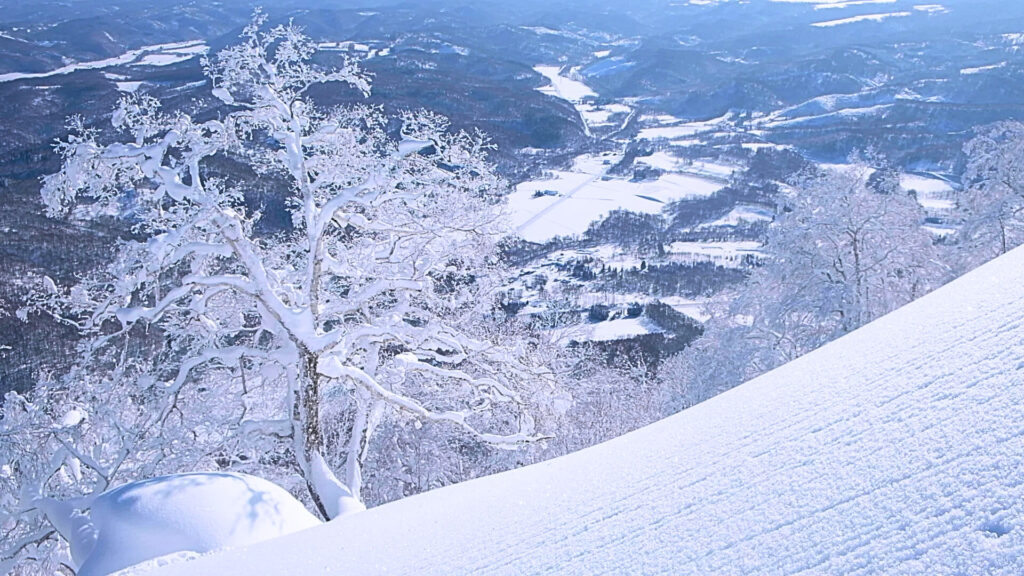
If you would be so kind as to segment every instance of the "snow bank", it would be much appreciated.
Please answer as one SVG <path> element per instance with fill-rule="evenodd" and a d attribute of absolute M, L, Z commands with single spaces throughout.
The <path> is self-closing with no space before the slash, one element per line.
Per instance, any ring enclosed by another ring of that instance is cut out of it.
<path fill-rule="evenodd" d="M 1017 250 L 936 292 L 798 360 L 683 413 L 604 444 L 545 463 L 416 496 L 249 549 L 228 551 L 157 571 L 160 576 L 215 574 L 340 574 L 355 568 L 360 574 L 1024 574 L 1024 330 L 1024 250 Z"/>
<path fill-rule="evenodd" d="M 191 473 L 156 478 L 127 484 L 102 494 L 93 503 L 90 515 L 96 537 L 95 545 L 82 564 L 77 576 L 102 576 L 137 564 L 172 555 L 184 558 L 222 548 L 249 545 L 314 526 L 321 523 L 284 489 L 268 481 L 247 475 L 224 473 Z"/>

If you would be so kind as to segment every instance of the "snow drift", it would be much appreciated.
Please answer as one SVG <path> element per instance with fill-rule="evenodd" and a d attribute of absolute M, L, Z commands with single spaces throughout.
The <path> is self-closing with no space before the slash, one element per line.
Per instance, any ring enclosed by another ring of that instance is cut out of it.
<path fill-rule="evenodd" d="M 242 474 L 220 473 L 190 473 L 155 478 L 126 484 L 102 494 L 92 503 L 89 530 L 78 530 L 71 544 L 77 561 L 82 562 L 77 576 L 102 576 L 139 563 L 175 553 L 203 553 L 227 547 L 249 545 L 314 526 L 321 523 L 284 489 L 266 480 Z"/>
<path fill-rule="evenodd" d="M 596 447 L 538 465 L 434 491 L 247 549 L 232 550 L 159 570 L 160 576 L 211 574 L 767 574 L 1023 574 L 1024 565 L 1024 250 L 1016 250 L 938 291 L 811 354 L 681 414 Z"/>

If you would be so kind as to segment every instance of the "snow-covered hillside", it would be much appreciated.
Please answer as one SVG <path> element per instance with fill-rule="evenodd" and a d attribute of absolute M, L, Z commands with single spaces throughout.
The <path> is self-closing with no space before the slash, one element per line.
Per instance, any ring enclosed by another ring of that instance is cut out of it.
<path fill-rule="evenodd" d="M 236 550 L 161 569 L 160 576 L 211 574 L 779 574 L 1022 574 L 1024 568 L 1024 255 L 1024 248 L 985 266 L 933 294 L 807 356 L 681 414 L 599 446 L 549 462 L 413 497 L 247 550 Z"/>

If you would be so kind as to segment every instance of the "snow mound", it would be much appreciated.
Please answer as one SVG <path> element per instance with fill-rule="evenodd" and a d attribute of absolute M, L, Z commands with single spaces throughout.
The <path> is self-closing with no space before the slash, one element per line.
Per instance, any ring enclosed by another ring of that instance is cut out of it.
<path fill-rule="evenodd" d="M 223 548 L 249 545 L 314 526 L 321 523 L 284 489 L 268 481 L 248 475 L 225 473 L 190 473 L 161 477 L 127 484 L 100 495 L 92 505 L 90 519 L 96 534 L 95 545 L 82 564 L 77 576 L 103 576 L 143 562 L 159 566 L 168 562 L 154 562 L 154 559 L 171 557 L 186 558 Z"/>
<path fill-rule="evenodd" d="M 800 359 L 678 415 L 596 447 L 544 463 L 419 495 L 248 549 L 226 551 L 158 571 L 161 576 L 212 574 L 338 574 L 357 566 L 360 574 L 1024 574 L 1024 250 L 1016 250 L 934 293 Z"/>

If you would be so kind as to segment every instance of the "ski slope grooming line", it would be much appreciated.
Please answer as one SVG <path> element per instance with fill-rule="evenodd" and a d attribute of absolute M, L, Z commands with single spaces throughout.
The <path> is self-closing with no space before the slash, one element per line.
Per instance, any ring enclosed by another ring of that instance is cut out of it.
<path fill-rule="evenodd" d="M 290 536 L 164 568 L 158 576 L 222 574 L 580 574 L 910 574 L 1024 575 L 1024 249 L 1018 249 L 937 291 L 817 351 L 673 417 L 592 448 L 540 464 L 419 495 Z"/>

